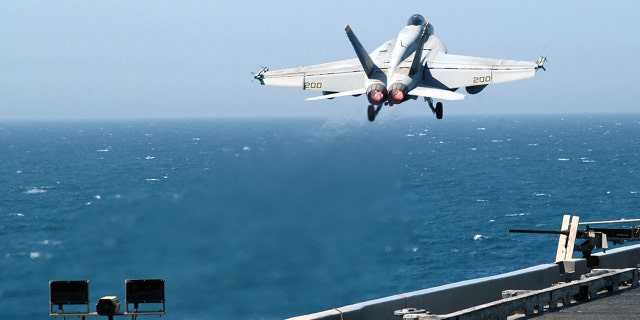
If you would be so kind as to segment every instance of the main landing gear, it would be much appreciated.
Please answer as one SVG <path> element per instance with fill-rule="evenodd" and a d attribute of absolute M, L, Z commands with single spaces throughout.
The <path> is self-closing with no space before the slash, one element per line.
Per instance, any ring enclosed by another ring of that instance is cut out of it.
<path fill-rule="evenodd" d="M 443 104 L 442 102 L 438 102 L 435 104 L 435 108 L 431 98 L 426 98 L 430 109 L 435 114 L 437 119 L 442 119 L 443 117 Z M 368 120 L 371 122 L 375 121 L 376 117 L 382 108 L 383 104 L 379 104 L 381 105 L 369 105 L 367 111 Z"/>
<path fill-rule="evenodd" d="M 378 106 L 370 105 L 369 104 L 367 111 L 368 120 L 371 122 L 373 122 L 378 114 L 382 107 L 382 105 L 376 105 Z"/>
<path fill-rule="evenodd" d="M 442 119 L 443 117 L 443 106 L 442 102 L 437 102 L 435 107 L 433 106 L 433 102 L 431 98 L 427 98 L 429 99 L 427 101 L 431 110 L 436 116 L 437 119 Z"/>

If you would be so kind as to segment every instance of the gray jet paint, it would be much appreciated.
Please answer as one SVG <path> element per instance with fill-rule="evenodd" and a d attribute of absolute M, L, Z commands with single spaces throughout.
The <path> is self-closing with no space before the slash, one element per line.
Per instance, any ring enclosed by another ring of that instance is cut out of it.
<path fill-rule="evenodd" d="M 448 54 L 445 45 L 434 33 L 434 27 L 418 14 L 411 16 L 405 27 L 399 32 L 397 37 L 384 43 L 370 54 L 363 47 L 348 24 L 344 29 L 356 53 L 357 58 L 289 69 L 271 70 L 265 67 L 254 76 L 262 85 L 299 87 L 305 90 L 322 91 L 323 95 L 310 98 L 306 100 L 332 99 L 337 97 L 366 95 L 369 102 L 368 113 L 369 120 L 373 121 L 383 105 L 395 105 L 410 99 L 424 98 L 438 119 L 442 119 L 442 103 L 438 102 L 434 108 L 433 99 L 448 100 L 463 100 L 465 95 L 456 91 L 460 88 L 465 88 L 468 94 L 477 94 L 490 84 L 533 78 L 539 68 L 543 68 L 546 58 L 542 57 L 535 62 L 485 58 Z"/>

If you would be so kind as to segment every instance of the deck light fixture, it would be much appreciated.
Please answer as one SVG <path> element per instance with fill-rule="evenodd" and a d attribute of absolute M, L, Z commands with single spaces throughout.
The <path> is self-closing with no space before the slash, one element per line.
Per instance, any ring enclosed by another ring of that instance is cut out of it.
<path fill-rule="evenodd" d="M 165 314 L 165 279 L 125 279 L 126 295 L 126 312 L 130 314 L 129 305 L 133 303 L 133 313 L 158 314 Z M 161 310 L 149 311 L 139 310 L 139 304 L 161 304 Z"/>
<path fill-rule="evenodd" d="M 166 313 L 165 292 L 165 279 L 125 279 L 126 295 L 125 305 L 126 311 L 122 313 L 120 301 L 116 295 L 105 296 L 99 299 L 95 307 L 97 312 L 90 312 L 89 285 L 89 280 L 74 280 L 50 281 L 50 317 L 65 317 L 70 316 L 79 317 L 83 320 L 87 317 L 100 316 L 106 316 L 109 320 L 113 320 L 115 316 L 127 316 L 134 320 L 139 316 L 144 315 L 163 315 Z M 67 305 L 76 305 L 68 310 L 62 308 Z M 130 311 L 128 306 L 132 304 L 134 309 Z M 54 312 L 54 306 L 57 306 L 57 311 Z M 145 304 L 141 309 L 140 304 Z"/>
<path fill-rule="evenodd" d="M 90 304 L 89 289 L 89 280 L 64 280 L 62 281 L 50 281 L 50 315 L 86 315 L 90 312 L 89 302 Z M 62 309 L 64 305 L 86 305 L 86 313 L 82 309 L 72 312 L 66 312 Z M 53 312 L 53 306 L 58 305 L 58 312 Z"/>

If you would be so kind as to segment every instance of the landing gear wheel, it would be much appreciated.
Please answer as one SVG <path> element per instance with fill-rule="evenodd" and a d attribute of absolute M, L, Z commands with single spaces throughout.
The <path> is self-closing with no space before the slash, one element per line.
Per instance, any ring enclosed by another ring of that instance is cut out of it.
<path fill-rule="evenodd" d="M 374 106 L 373 105 L 369 105 L 367 111 L 368 120 L 371 122 L 373 122 L 375 119 L 377 113 Z"/>
<path fill-rule="evenodd" d="M 382 105 L 375 106 L 373 105 L 369 105 L 367 112 L 368 120 L 371 122 L 373 122 L 378 114 L 382 107 Z"/>
<path fill-rule="evenodd" d="M 436 118 L 438 119 L 442 119 L 443 117 L 443 106 L 442 102 L 437 102 L 436 105 L 435 110 Z"/>

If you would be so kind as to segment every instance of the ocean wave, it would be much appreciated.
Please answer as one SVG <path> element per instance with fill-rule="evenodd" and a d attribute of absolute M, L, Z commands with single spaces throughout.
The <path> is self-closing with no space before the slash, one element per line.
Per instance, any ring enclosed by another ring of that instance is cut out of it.
<path fill-rule="evenodd" d="M 114 279 L 102 266 L 117 270 L 144 270 L 144 277 L 158 275 L 171 279 L 202 278 L 209 280 L 192 284 L 192 289 L 208 296 L 221 291 L 227 293 L 221 303 L 193 305 L 185 294 L 174 294 L 172 312 L 178 319 L 193 314 L 215 314 L 220 318 L 232 318 L 238 311 L 228 305 L 268 292 L 288 293 L 264 296 L 244 315 L 249 318 L 285 318 L 306 310 L 320 311 L 315 298 L 334 297 L 336 278 L 353 290 L 325 304 L 333 305 L 462 280 L 554 261 L 557 237 L 528 237 L 509 234 L 507 228 L 557 229 L 563 213 L 572 209 L 586 220 L 608 220 L 637 212 L 640 172 L 636 167 L 640 146 L 636 125 L 624 127 L 626 131 L 602 137 L 601 130 L 588 130 L 592 124 L 610 125 L 601 118 L 576 122 L 543 121 L 526 117 L 520 126 L 486 118 L 472 122 L 460 118 L 442 122 L 419 119 L 375 123 L 361 122 L 319 128 L 318 121 L 245 122 L 221 121 L 195 123 L 169 122 L 152 130 L 140 123 L 111 123 L 113 136 L 88 128 L 81 136 L 65 131 L 29 133 L 25 136 L 5 138 L 13 150 L 2 153 L 6 190 L 0 211 L 0 231 L 5 235 L 1 255 L 6 271 L 0 277 L 4 292 L 17 293 L 3 311 L 6 318 L 37 318 L 20 306 L 48 299 L 47 284 L 51 276 L 90 278 L 94 283 L 111 283 Z M 451 262 L 445 273 L 432 273 L 444 259 Z M 300 297 L 296 303 L 273 309 L 293 295 Z M 425 126 L 433 127 L 426 138 L 419 138 Z M 288 275 L 276 279 L 265 274 Z M 531 247 L 530 238 L 542 244 Z M 157 156 L 156 160 L 144 160 L 147 155 Z M 344 260 L 358 252 L 358 259 Z M 137 259 L 122 259 L 123 253 Z M 502 145 L 490 139 L 504 139 Z M 485 133 L 475 128 L 487 126 Z"/>
<path fill-rule="evenodd" d="M 34 251 L 30 251 L 28 252 L 23 252 L 7 253 L 5 254 L 5 258 L 28 258 L 33 260 L 42 258 L 47 259 L 53 258 L 53 254 L 46 252 Z"/>
<path fill-rule="evenodd" d="M 61 244 L 62 244 L 62 242 L 57 240 L 50 240 L 47 239 L 40 241 L 39 244 L 49 246 L 57 246 Z"/>
<path fill-rule="evenodd" d="M 520 213 L 515 213 L 507 214 L 504 216 L 509 217 L 526 216 L 530 214 L 531 213 L 522 212 L 518 212 Z"/>
<path fill-rule="evenodd" d="M 538 197 L 551 197 L 551 195 L 546 193 L 533 193 L 533 196 Z"/>
<path fill-rule="evenodd" d="M 32 187 L 24 191 L 25 194 L 39 194 L 48 192 L 49 191 L 44 188 Z"/>

